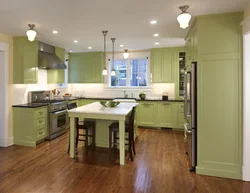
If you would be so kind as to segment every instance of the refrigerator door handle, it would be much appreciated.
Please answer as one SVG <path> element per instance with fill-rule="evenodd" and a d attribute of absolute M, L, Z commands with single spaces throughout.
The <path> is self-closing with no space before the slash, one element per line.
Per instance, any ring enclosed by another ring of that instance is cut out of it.
<path fill-rule="evenodd" d="M 187 72 L 185 72 L 184 77 L 184 115 L 186 118 L 187 115 L 187 111 L 186 113 L 187 109 Z"/>
<path fill-rule="evenodd" d="M 184 127 L 186 132 L 188 133 L 192 133 L 192 129 L 188 129 L 189 124 L 188 123 L 184 123 Z"/>

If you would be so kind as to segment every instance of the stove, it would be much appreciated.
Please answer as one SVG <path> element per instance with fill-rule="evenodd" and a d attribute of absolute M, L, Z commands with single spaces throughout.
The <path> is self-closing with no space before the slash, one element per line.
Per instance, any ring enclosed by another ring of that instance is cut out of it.
<path fill-rule="evenodd" d="M 67 110 L 67 101 L 63 99 L 58 98 L 54 99 L 51 99 L 50 95 L 50 91 L 33 91 L 28 93 L 30 94 L 28 95 L 29 99 L 29 103 L 40 103 L 44 104 L 44 103 L 48 105 L 48 127 L 49 125 L 48 131 L 48 135 L 47 140 L 51 140 L 63 134 L 67 131 L 68 125 L 68 119 L 69 121 Z"/>

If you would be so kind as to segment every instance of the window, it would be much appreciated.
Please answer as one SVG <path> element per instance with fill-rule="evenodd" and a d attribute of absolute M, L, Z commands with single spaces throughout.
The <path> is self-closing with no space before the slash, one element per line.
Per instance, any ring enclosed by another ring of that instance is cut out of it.
<path fill-rule="evenodd" d="M 144 86 L 148 86 L 148 60 L 146 59 L 130 59 L 128 60 L 123 59 L 119 60 L 115 60 L 114 63 L 114 69 L 116 73 L 116 76 L 110 76 L 110 86 L 113 87 L 124 87 L 122 86 L 136 87 L 140 86 L 140 87 Z M 110 65 L 110 72 L 112 69 L 112 65 Z"/>

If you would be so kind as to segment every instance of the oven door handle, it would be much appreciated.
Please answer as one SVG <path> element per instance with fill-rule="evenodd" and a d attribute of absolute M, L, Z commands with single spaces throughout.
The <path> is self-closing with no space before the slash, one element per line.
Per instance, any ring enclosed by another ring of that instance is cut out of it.
<path fill-rule="evenodd" d="M 68 112 L 66 111 L 68 110 L 65 110 L 61 111 L 53 112 L 52 114 L 56 115 L 64 113 Z"/>

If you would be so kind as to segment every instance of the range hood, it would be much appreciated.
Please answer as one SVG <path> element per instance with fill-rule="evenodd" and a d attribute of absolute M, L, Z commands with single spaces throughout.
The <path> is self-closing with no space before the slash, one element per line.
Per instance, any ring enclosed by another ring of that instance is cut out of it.
<path fill-rule="evenodd" d="M 41 69 L 66 69 L 66 66 L 64 62 L 60 60 L 60 58 L 59 57 L 55 55 L 55 47 L 41 42 L 39 42 L 38 64 L 38 68 Z"/>

